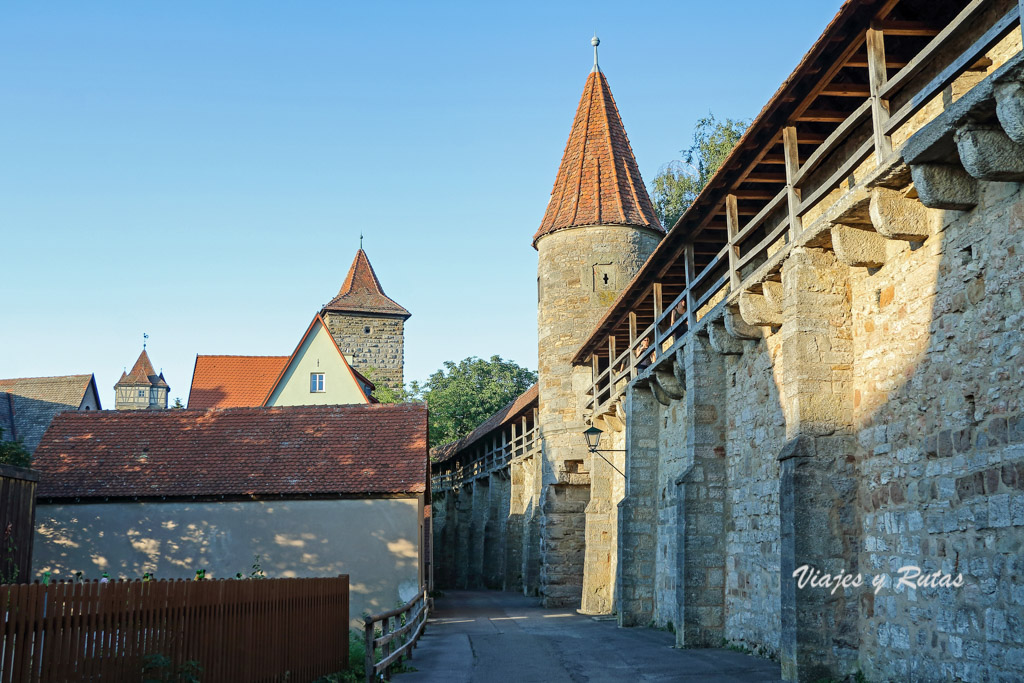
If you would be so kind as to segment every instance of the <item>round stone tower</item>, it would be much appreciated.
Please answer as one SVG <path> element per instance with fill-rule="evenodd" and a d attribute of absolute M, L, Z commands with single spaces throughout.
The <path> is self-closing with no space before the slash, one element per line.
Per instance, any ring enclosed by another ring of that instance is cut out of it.
<path fill-rule="evenodd" d="M 607 80 L 597 65 L 595 36 L 595 65 L 588 76 L 543 221 L 532 242 L 538 251 L 539 422 L 543 438 L 543 456 L 536 489 L 534 526 L 539 554 L 539 591 L 546 605 L 588 606 L 583 594 L 587 530 L 587 507 L 591 500 L 591 484 L 586 467 L 588 453 L 582 434 L 584 425 L 581 402 L 592 381 L 590 368 L 574 368 L 570 360 L 618 295 L 652 253 L 664 233 L 646 191 Z M 605 611 L 600 604 L 593 611 Z"/>

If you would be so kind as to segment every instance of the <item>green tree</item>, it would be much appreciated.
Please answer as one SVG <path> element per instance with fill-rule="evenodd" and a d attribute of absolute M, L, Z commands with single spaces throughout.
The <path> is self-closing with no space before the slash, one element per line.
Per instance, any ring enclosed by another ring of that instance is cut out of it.
<path fill-rule="evenodd" d="M 393 388 L 384 384 L 383 380 L 377 378 L 378 372 L 376 368 L 368 367 L 360 373 L 376 386 L 370 395 L 380 403 L 391 404 L 414 402 L 421 402 L 422 387 L 415 380 L 407 387 Z"/>
<path fill-rule="evenodd" d="M 172 403 L 171 409 L 177 410 L 178 409 L 184 409 L 185 407 L 180 398 L 181 397 L 175 397 L 173 405 Z"/>
<path fill-rule="evenodd" d="M 444 367 L 431 375 L 420 390 L 429 407 L 429 443 L 433 446 L 449 442 L 465 436 L 498 410 L 525 391 L 537 381 L 537 373 L 496 355 L 487 360 L 472 356 L 459 362 L 445 361 Z"/>
<path fill-rule="evenodd" d="M 3 441 L 3 429 L 0 427 L 0 464 L 11 465 L 21 467 L 31 467 L 31 455 L 27 449 L 20 440 L 16 441 Z"/>
<path fill-rule="evenodd" d="M 695 126 L 692 145 L 681 152 L 684 159 L 670 162 L 662 167 L 653 181 L 653 202 L 659 218 L 666 229 L 670 229 L 692 202 L 722 164 L 749 124 L 746 120 L 726 119 L 720 122 L 710 112 L 707 117 L 700 119 Z"/>

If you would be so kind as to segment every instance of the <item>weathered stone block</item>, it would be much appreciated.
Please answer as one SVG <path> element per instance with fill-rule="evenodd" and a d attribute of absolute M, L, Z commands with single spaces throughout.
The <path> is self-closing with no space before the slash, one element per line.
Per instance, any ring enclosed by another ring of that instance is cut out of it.
<path fill-rule="evenodd" d="M 884 265 L 886 258 L 886 242 L 885 238 L 873 231 L 836 224 L 831 227 L 832 242 L 837 258 L 847 265 L 851 266 L 875 268 Z"/>
<path fill-rule="evenodd" d="M 1017 181 L 1024 180 L 1024 148 L 1010 139 L 998 125 L 973 123 L 968 123 L 956 130 L 955 139 L 963 166 L 970 175 L 981 180 L 998 181 Z"/>
<path fill-rule="evenodd" d="M 978 189 L 977 180 L 967 173 L 959 165 L 941 164 L 914 164 L 911 168 L 914 185 L 921 203 L 928 208 L 951 210 L 969 210 L 978 203 Z"/>
<path fill-rule="evenodd" d="M 931 234 L 931 218 L 927 208 L 920 202 L 906 197 L 901 192 L 887 188 L 877 187 L 872 190 L 869 211 L 873 226 L 879 235 L 890 239 L 913 240 L 923 240 Z"/>

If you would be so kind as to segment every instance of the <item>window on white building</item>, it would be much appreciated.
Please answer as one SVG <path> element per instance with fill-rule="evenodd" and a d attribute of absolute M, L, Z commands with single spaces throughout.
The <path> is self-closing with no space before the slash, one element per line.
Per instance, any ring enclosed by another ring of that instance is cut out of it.
<path fill-rule="evenodd" d="M 324 373 L 311 373 L 310 380 L 310 393 L 321 393 L 325 391 L 325 377 Z"/>

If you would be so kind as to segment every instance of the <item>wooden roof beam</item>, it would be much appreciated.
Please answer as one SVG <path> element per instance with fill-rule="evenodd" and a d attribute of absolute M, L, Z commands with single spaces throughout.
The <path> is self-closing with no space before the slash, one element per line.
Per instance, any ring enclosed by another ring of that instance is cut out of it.
<path fill-rule="evenodd" d="M 843 64 L 844 68 L 868 68 L 868 61 L 866 55 L 856 55 Z M 902 58 L 895 58 L 890 55 L 886 55 L 886 67 L 889 69 L 901 69 L 909 64 L 909 60 Z"/>
<path fill-rule="evenodd" d="M 818 95 L 823 96 L 848 97 L 855 97 L 864 99 L 870 96 L 870 89 L 868 84 L 846 83 L 832 83 L 824 88 Z"/>
<path fill-rule="evenodd" d="M 798 116 L 795 120 L 798 122 L 817 122 L 840 123 L 846 120 L 851 113 L 833 110 L 814 110 L 808 109 Z"/>
<path fill-rule="evenodd" d="M 934 27 L 924 22 L 918 21 L 894 20 L 889 19 L 874 22 L 874 28 L 878 29 L 886 36 L 925 37 L 933 37 L 939 33 L 940 29 Z"/>
<path fill-rule="evenodd" d="M 767 183 L 786 184 L 786 177 L 784 173 L 751 173 L 741 179 L 741 182 L 748 183 Z"/>

